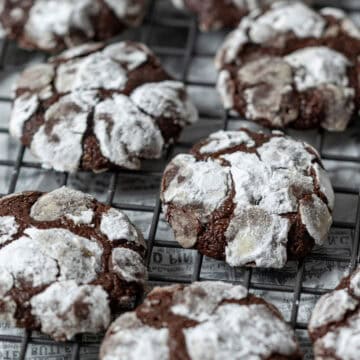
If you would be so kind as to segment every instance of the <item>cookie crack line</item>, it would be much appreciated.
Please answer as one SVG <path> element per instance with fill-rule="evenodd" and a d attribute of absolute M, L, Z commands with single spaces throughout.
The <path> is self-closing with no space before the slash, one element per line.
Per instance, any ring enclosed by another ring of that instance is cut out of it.
<path fill-rule="evenodd" d="M 10 122 L 10 133 L 16 138 L 22 141 L 41 162 L 43 167 L 65 172 L 75 172 L 79 170 L 90 170 L 97 172 L 120 168 L 139 170 L 143 159 L 157 159 L 161 157 L 163 149 L 168 143 L 176 141 L 185 126 L 190 125 L 198 120 L 198 113 L 188 96 L 184 84 L 171 79 L 149 48 L 142 44 L 133 42 L 119 42 L 107 46 L 103 44 L 89 44 L 68 50 L 44 64 L 35 66 L 25 70 L 18 80 L 16 94 Z"/>
<path fill-rule="evenodd" d="M 288 259 L 301 259 L 309 253 L 315 244 L 323 245 L 332 224 L 332 210 L 334 206 L 334 194 L 330 180 L 322 166 L 320 158 L 315 149 L 306 144 L 279 133 L 268 135 L 241 129 L 237 131 L 220 131 L 212 134 L 205 140 L 194 146 L 190 153 L 177 155 L 166 168 L 162 181 L 161 196 L 165 217 L 174 231 L 175 239 L 185 248 L 195 248 L 204 255 L 220 260 L 225 260 L 230 266 L 251 266 L 281 268 L 285 265 Z"/>

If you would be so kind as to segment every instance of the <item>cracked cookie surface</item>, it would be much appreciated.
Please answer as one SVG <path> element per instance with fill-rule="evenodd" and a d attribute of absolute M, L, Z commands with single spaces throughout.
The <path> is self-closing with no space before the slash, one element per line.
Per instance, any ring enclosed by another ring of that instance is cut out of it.
<path fill-rule="evenodd" d="M 226 27 L 233 28 L 237 26 L 240 20 L 252 11 L 263 8 L 266 8 L 277 0 L 172 0 L 173 4 L 178 8 L 183 9 L 187 9 L 196 14 L 199 19 L 199 26 L 202 31 L 206 31 L 217 30 Z"/>
<path fill-rule="evenodd" d="M 110 327 L 101 347 L 100 360 L 124 359 L 139 360 L 146 352 L 147 359 L 168 360 L 236 359 L 275 360 L 279 359 L 298 360 L 302 358 L 293 331 L 285 322 L 277 309 L 260 298 L 248 294 L 246 288 L 220 282 L 197 282 L 188 286 L 180 285 L 155 288 L 146 298 L 143 304 L 134 311 L 120 316 Z"/>
<path fill-rule="evenodd" d="M 142 234 L 121 211 L 98 202 L 92 196 L 64 187 L 48 193 L 32 192 L 25 192 L 5 197 L 0 200 L 0 319 L 14 326 L 35 330 L 40 330 L 58 340 L 70 339 L 77 334 L 87 332 L 96 333 L 106 330 L 114 314 L 133 309 L 141 300 L 147 273 L 144 263 L 146 247 Z"/>
<path fill-rule="evenodd" d="M 309 324 L 309 333 L 314 345 L 314 355 L 316 360 L 320 360 L 324 359 L 331 360 L 354 360 L 359 358 L 360 354 L 360 266 L 356 271 L 342 280 L 339 286 L 333 291 L 321 297 L 314 309 Z"/>
<path fill-rule="evenodd" d="M 102 41 L 118 34 L 128 27 L 134 27 L 141 23 L 146 8 L 146 0 L 29 0 L 0 0 L 0 23 L 8 37 L 17 41 L 20 46 L 27 49 L 37 49 L 49 52 L 56 52 L 90 41 Z"/>
<path fill-rule="evenodd" d="M 360 66 L 358 55 L 360 51 L 360 31 L 344 12 L 338 9 L 324 8 L 318 12 L 299 2 L 291 3 L 279 2 L 263 12 L 253 12 L 242 20 L 238 28 L 229 34 L 216 56 L 216 66 L 219 72 L 217 87 L 225 108 L 233 113 L 271 128 L 282 128 L 289 127 L 304 129 L 321 127 L 330 131 L 344 131 L 360 107 L 360 87 L 358 77 Z"/>
<path fill-rule="evenodd" d="M 195 145 L 189 154 L 181 154 L 176 156 L 167 167 L 163 175 L 161 196 L 165 215 L 174 232 L 176 240 L 185 248 L 194 248 L 207 256 L 225 261 L 232 266 L 251 266 L 280 268 L 284 266 L 288 259 L 298 259 L 307 255 L 315 245 L 322 245 L 326 238 L 332 223 L 332 212 L 334 205 L 334 193 L 328 176 L 315 149 L 309 145 L 276 132 L 270 135 L 242 129 L 238 131 L 220 131 L 212 134 L 205 140 Z"/>
<path fill-rule="evenodd" d="M 10 133 L 28 147 L 45 168 L 52 168 L 58 171 L 74 172 L 80 169 L 98 172 L 114 168 L 140 169 L 142 159 L 155 159 L 161 156 L 164 145 L 177 140 L 183 127 L 197 121 L 197 111 L 189 99 L 183 83 L 171 80 L 153 53 L 143 44 L 131 42 L 121 42 L 106 46 L 100 43 L 88 44 L 68 50 L 44 64 L 36 65 L 25 70 L 17 81 L 16 94 L 10 121 Z"/>

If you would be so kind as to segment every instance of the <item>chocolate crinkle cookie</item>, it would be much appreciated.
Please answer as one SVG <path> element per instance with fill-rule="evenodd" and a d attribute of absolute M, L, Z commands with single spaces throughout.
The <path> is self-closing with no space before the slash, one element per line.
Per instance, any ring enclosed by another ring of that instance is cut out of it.
<path fill-rule="evenodd" d="M 8 37 L 17 41 L 20 46 L 27 49 L 37 49 L 49 52 L 56 52 L 89 41 L 98 41 L 105 40 L 119 33 L 126 28 L 139 25 L 144 15 L 146 6 L 146 0 L 0 0 L 0 24 Z"/>
<path fill-rule="evenodd" d="M 24 71 L 17 82 L 16 95 L 10 121 L 10 133 L 28 147 L 45 168 L 52 168 L 58 171 L 74 172 L 80 169 L 98 172 L 114 168 L 140 169 L 142 159 L 160 159 L 164 145 L 173 142 L 178 138 L 183 127 L 197 121 L 197 111 L 189 99 L 183 83 L 171 80 L 155 56 L 145 45 L 131 42 L 120 42 L 108 46 L 98 43 L 84 45 L 68 50 L 46 63 L 33 66 Z"/>
<path fill-rule="evenodd" d="M 199 16 L 199 26 L 202 31 L 209 31 L 227 27 L 233 28 L 237 26 L 240 20 L 254 10 L 268 8 L 273 3 L 280 0 L 172 0 L 173 4 L 180 9 L 187 9 Z M 310 0 L 307 1 L 309 4 Z"/>
<path fill-rule="evenodd" d="M 314 344 L 314 355 L 316 360 L 356 360 L 360 358 L 360 266 L 352 275 L 343 279 L 338 287 L 333 291 L 321 297 L 314 309 L 312 315 L 309 325 L 309 330 L 310 336 Z"/>
<path fill-rule="evenodd" d="M 354 115 L 358 113 L 360 106 L 360 94 L 359 77 L 360 63 L 358 57 L 360 50 L 360 31 L 340 9 L 326 8 L 318 12 L 299 2 L 292 3 L 280 2 L 272 5 L 266 12 L 256 11 L 244 18 L 237 29 L 230 33 L 217 54 L 216 65 L 219 71 L 218 86 L 225 108 L 236 114 L 271 128 L 291 127 L 301 129 L 305 129 L 321 127 L 331 131 L 343 131 Z"/>
<path fill-rule="evenodd" d="M 166 360 L 175 359 L 187 360 L 222 359 L 283 360 L 287 359 L 298 360 L 302 358 L 293 330 L 285 322 L 277 309 L 260 298 L 248 294 L 246 288 L 220 282 L 197 282 L 188 286 L 180 285 L 155 288 L 135 311 L 120 316 L 110 327 L 101 347 L 100 360 L 126 359 L 131 360 L 138 360 L 143 359 L 146 353 L 146 359 Z"/>
<path fill-rule="evenodd" d="M 133 309 L 141 300 L 147 273 L 144 261 L 146 246 L 140 231 L 135 228 L 124 213 L 116 209 L 98 202 L 89 195 L 64 187 L 48 193 L 25 192 L 5 197 L 0 200 L 0 320 L 14 326 L 41 331 L 58 340 L 70 339 L 77 334 L 87 332 L 95 333 L 106 330 L 113 314 Z"/>
<path fill-rule="evenodd" d="M 207 139 L 194 146 L 190 154 L 178 154 L 166 168 L 163 178 L 161 195 L 165 215 L 173 230 L 177 241 L 185 248 L 194 248 L 206 256 L 225 261 L 232 266 L 250 266 L 280 268 L 284 266 L 288 259 L 299 259 L 308 254 L 315 245 L 322 245 L 327 237 L 332 221 L 332 211 L 334 204 L 334 194 L 328 175 L 324 170 L 316 150 L 309 145 L 278 133 L 267 135 L 243 129 L 239 131 L 220 131 L 213 134 Z"/>

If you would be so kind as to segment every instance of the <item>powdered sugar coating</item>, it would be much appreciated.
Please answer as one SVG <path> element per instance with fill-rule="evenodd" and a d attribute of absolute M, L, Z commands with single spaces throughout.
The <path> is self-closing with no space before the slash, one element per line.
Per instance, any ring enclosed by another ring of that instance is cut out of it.
<path fill-rule="evenodd" d="M 39 323 L 43 332 L 51 334 L 55 339 L 60 340 L 70 339 L 76 334 L 90 331 L 96 333 L 106 329 L 110 321 L 110 311 L 108 303 L 108 296 L 101 286 L 87 285 L 83 285 L 79 286 L 76 282 L 71 280 L 53 284 L 44 291 L 31 299 L 32 313 Z"/>
<path fill-rule="evenodd" d="M 310 335 L 314 343 L 314 354 L 316 360 L 327 358 L 345 360 L 354 360 L 358 358 L 360 349 L 359 345 L 360 323 L 360 267 L 355 272 L 343 280 L 337 289 L 321 297 L 314 309 L 309 325 L 309 329 Z"/>
<path fill-rule="evenodd" d="M 305 199 L 300 201 L 300 212 L 301 218 L 308 232 L 314 239 L 317 245 L 322 245 L 326 239 L 332 223 L 332 217 L 330 212 L 328 208 L 320 198 L 312 194 L 312 200 Z"/>
<path fill-rule="evenodd" d="M 145 8 L 145 0 L 108 0 L 104 1 L 96 0 L 64 0 L 60 1 L 54 0 L 33 0 L 27 3 L 15 2 L 11 0 L 6 0 L 4 8 L 0 10 L 1 22 L 10 36 L 20 41 L 20 44 L 26 48 L 34 48 L 52 52 L 83 43 L 92 39 L 100 39 L 104 40 L 120 32 L 124 26 L 136 26 L 141 22 Z M 108 27 L 106 32 L 102 29 L 106 20 Z M 11 21 L 5 19 L 11 17 Z"/>
<path fill-rule="evenodd" d="M 52 94 L 52 88 L 51 83 L 55 74 L 55 67 L 51 64 L 37 64 L 25 69 L 25 70 L 17 81 L 16 85 L 18 89 L 27 89 L 31 93 L 36 93 L 40 99 L 48 99 Z"/>
<path fill-rule="evenodd" d="M 127 43 L 121 42 L 121 43 L 110 45 L 103 50 L 89 55 L 76 63 L 75 69 L 75 76 L 72 74 L 72 81 L 71 86 L 67 85 L 67 88 L 57 88 L 61 92 L 66 91 L 69 86 L 72 90 L 79 89 L 90 89 L 97 88 L 109 90 L 113 89 L 120 90 L 124 89 L 127 83 L 128 79 L 127 73 L 134 70 L 139 67 L 147 61 L 148 55 L 145 47 L 140 47 L 128 45 Z M 71 68 L 70 73 L 74 73 Z"/>
<path fill-rule="evenodd" d="M 313 168 L 314 168 L 316 175 L 317 180 L 320 190 L 326 197 L 330 210 L 334 210 L 335 199 L 335 195 L 333 190 L 332 185 L 328 176 L 324 169 L 318 164 L 314 164 Z"/>
<path fill-rule="evenodd" d="M 15 285 L 20 286 L 22 281 L 29 284 L 34 287 L 50 284 L 56 280 L 68 280 L 73 279 L 80 283 L 86 283 L 95 279 L 97 275 L 101 270 L 101 260 L 102 250 L 96 242 L 76 235 L 65 229 L 53 229 L 43 230 L 30 228 L 25 231 L 25 236 L 24 236 L 0 250 L 1 267 L 12 274 L 15 280 Z M 87 256 L 82 256 L 85 252 Z"/>
<path fill-rule="evenodd" d="M 128 360 L 136 360 L 140 358 L 145 354 L 147 359 L 152 360 L 169 360 L 169 349 L 168 347 L 169 335 L 167 328 L 157 329 L 143 325 L 139 319 L 137 318 L 135 313 L 127 313 L 117 319 L 111 326 L 108 331 L 108 336 L 103 343 L 100 358 L 103 360 L 115 360 L 125 358 Z"/>
<path fill-rule="evenodd" d="M 147 276 L 147 271 L 142 258 L 138 253 L 130 249 L 124 248 L 115 248 L 112 252 L 111 261 L 114 272 L 118 274 L 120 278 L 124 280 L 129 282 L 133 281 L 143 283 Z"/>
<path fill-rule="evenodd" d="M 0 217 L 0 245 L 12 240 L 14 236 L 18 231 L 19 226 L 18 225 L 14 216 L 4 216 L 4 217 Z"/>
<path fill-rule="evenodd" d="M 61 62 L 73 59 L 80 58 L 87 55 L 103 49 L 104 48 L 104 44 L 99 42 L 91 42 L 84 44 L 65 50 L 61 53 L 55 56 L 50 58 L 50 60 L 57 62 Z"/>
<path fill-rule="evenodd" d="M 265 211 L 254 207 L 247 207 L 236 212 L 225 234 L 228 241 L 225 251 L 227 263 L 231 266 L 240 266 L 252 263 L 259 267 L 283 267 L 286 263 L 287 259 L 286 246 L 288 239 L 288 233 L 290 228 L 290 224 L 288 220 L 275 215 L 269 214 Z"/>
<path fill-rule="evenodd" d="M 266 5 L 264 4 L 269 3 L 273 0 L 230 0 L 226 3 L 231 3 L 239 8 L 241 8 L 245 10 L 252 10 L 261 5 Z M 186 0 L 172 0 L 173 3 L 176 7 L 181 8 L 185 8 Z"/>
<path fill-rule="evenodd" d="M 313 311 L 311 319 L 309 323 L 309 328 L 312 332 L 317 328 L 328 325 L 329 324 L 341 320 L 347 312 L 355 309 L 358 305 L 358 301 L 354 298 L 344 289 L 333 292 L 325 295 L 318 301 Z"/>
<path fill-rule="evenodd" d="M 300 141 L 295 141 L 288 137 L 281 136 L 272 138 L 258 149 L 258 152 L 262 160 L 271 164 L 271 169 L 276 169 L 289 167 L 293 167 L 305 170 L 317 157 L 317 152 L 309 145 Z M 311 152 L 303 150 L 310 149 Z"/>
<path fill-rule="evenodd" d="M 117 16 L 119 18 L 124 22 L 130 26 L 138 25 L 141 20 L 141 16 L 138 16 L 143 12 L 145 1 L 134 0 L 105 0 L 105 2 L 114 12 Z"/>
<path fill-rule="evenodd" d="M 104 56 L 111 59 L 118 64 L 123 68 L 129 71 L 132 71 L 144 64 L 152 54 L 150 50 L 145 45 L 138 43 L 133 43 L 133 45 L 125 42 L 122 42 L 108 45 L 103 51 Z"/>
<path fill-rule="evenodd" d="M 91 196 L 78 191 L 63 187 L 48 193 L 27 192 L 5 197 L 0 199 L 0 224 L 7 240 L 0 244 L 0 318 L 22 328 L 25 320 L 27 328 L 42 331 L 58 340 L 65 340 L 80 332 L 98 332 L 106 329 L 110 319 L 110 313 L 132 310 L 142 295 L 143 287 L 147 275 L 144 260 L 146 245 L 141 234 L 124 214 L 117 210 L 98 202 Z M 109 231 L 110 222 L 121 237 L 119 240 L 113 232 L 113 241 L 101 232 L 101 222 L 104 217 L 108 223 L 104 227 Z M 108 285 L 115 283 L 117 288 Z"/>
<path fill-rule="evenodd" d="M 90 210 L 85 210 L 80 212 L 78 215 L 74 215 L 70 214 L 66 216 L 68 219 L 72 220 L 75 225 L 84 224 L 91 224 L 91 221 L 92 223 L 94 213 L 93 210 L 89 209 Z"/>
<path fill-rule="evenodd" d="M 320 353 L 317 358 L 321 359 L 320 354 L 327 350 L 333 351 L 337 357 L 337 359 L 346 360 L 354 360 L 358 359 L 360 351 L 360 314 L 358 312 L 353 316 L 349 317 L 348 324 L 345 326 L 338 328 L 334 331 L 330 331 L 320 340 L 316 343 L 315 348 L 315 352 Z"/>
<path fill-rule="evenodd" d="M 29 120 L 34 114 L 39 106 L 39 102 L 37 96 L 26 93 L 16 98 L 14 103 L 10 121 L 9 126 L 9 130 L 11 135 L 16 138 L 20 139 L 22 135 L 24 123 Z"/>
<path fill-rule="evenodd" d="M 202 154 L 207 153 L 214 153 L 230 147 L 241 145 L 245 145 L 248 147 L 255 146 L 255 142 L 253 140 L 249 135 L 244 132 L 234 131 L 225 131 L 221 130 L 209 135 L 209 142 L 205 145 L 201 147 L 200 151 Z"/>
<path fill-rule="evenodd" d="M 349 82 L 347 74 L 347 69 L 351 64 L 347 58 L 340 53 L 325 47 L 310 47 L 293 52 L 284 58 L 290 65 L 291 65 L 295 72 L 295 82 L 298 90 L 301 91 L 318 86 L 322 84 L 332 84 L 347 88 Z"/>
<path fill-rule="evenodd" d="M 72 28 L 76 28 L 90 38 L 94 36 L 94 30 L 91 21 L 91 17 L 95 15 L 99 10 L 99 3 L 88 0 L 79 0 L 75 2 L 71 0 L 64 0 L 60 2 L 53 0 L 36 0 L 31 8 L 29 12 L 27 21 L 25 25 L 24 30 L 31 42 L 37 44 L 40 48 L 49 49 L 56 48 L 57 44 L 57 37 L 64 37 L 65 43 L 69 42 L 68 46 L 72 45 L 68 36 Z"/>
<path fill-rule="evenodd" d="M 208 320 L 222 301 L 226 299 L 231 299 L 240 300 L 247 297 L 247 292 L 246 288 L 240 285 L 236 286 L 229 284 L 218 282 L 212 282 L 200 282 L 194 283 L 185 288 L 182 292 L 176 293 L 173 299 L 174 303 L 171 309 L 172 313 L 186 317 L 200 322 Z"/>
<path fill-rule="evenodd" d="M 62 187 L 40 197 L 34 204 L 31 209 L 31 213 L 30 214 L 32 218 L 38 221 L 52 221 L 57 220 L 65 216 L 74 219 L 75 217 L 79 217 L 90 210 L 93 215 L 93 212 L 91 208 L 93 199 L 90 195 L 66 187 Z M 93 217 L 91 215 L 90 220 L 82 223 L 91 223 Z"/>
<path fill-rule="evenodd" d="M 234 100 L 235 86 L 233 82 L 232 81 L 230 72 L 227 70 L 222 70 L 219 72 L 217 84 L 217 89 L 222 100 L 225 109 L 233 109 L 234 105 Z"/>
<path fill-rule="evenodd" d="M 163 138 L 159 129 L 150 117 L 141 112 L 125 95 L 114 95 L 111 99 L 106 100 L 97 105 L 95 109 L 94 120 L 94 132 L 99 142 L 101 151 L 103 155 L 116 165 L 132 169 L 137 169 L 141 166 L 139 158 L 159 158 L 164 144 Z M 107 121 L 110 118 L 112 122 Z"/>
<path fill-rule="evenodd" d="M 14 284 L 14 279 L 12 275 L 7 271 L 2 271 L 0 274 L 0 298 L 5 296 L 7 292 L 11 290 Z"/>
<path fill-rule="evenodd" d="M 331 212 L 334 202 L 334 195 L 329 178 L 320 164 L 318 155 L 314 149 L 308 145 L 280 134 L 267 137 L 244 130 L 215 133 L 194 148 L 193 155 L 181 154 L 175 157 L 167 168 L 163 179 L 162 198 L 166 215 L 174 231 L 176 240 L 184 247 L 196 247 L 206 255 L 224 259 L 232 266 L 253 265 L 261 267 L 282 268 L 287 262 L 290 229 L 294 227 L 294 218 L 288 215 L 298 213 L 301 218 L 301 226 L 315 243 L 321 245 L 325 240 L 332 222 Z M 216 254 L 205 249 L 211 245 L 219 249 Z M 256 136 L 264 137 L 259 144 L 255 140 Z M 218 220 L 220 229 L 215 225 Z M 222 256 L 220 248 L 225 252 Z"/>
<path fill-rule="evenodd" d="M 321 127 L 330 131 L 342 131 L 346 129 L 357 107 L 356 98 L 357 84 L 352 79 L 357 76 L 357 49 L 360 30 L 345 14 L 334 9 L 328 9 L 322 12 L 317 12 L 301 2 L 284 2 L 274 3 L 268 10 L 252 13 L 241 21 L 237 29 L 230 33 L 217 53 L 215 64 L 219 71 L 217 86 L 225 108 L 241 116 L 271 128 L 293 127 L 303 129 Z M 244 72 L 251 81 L 244 81 Z"/>
<path fill-rule="evenodd" d="M 200 211 L 195 211 L 195 215 L 190 217 L 185 217 L 182 222 L 182 212 L 176 215 L 172 224 L 176 239 L 184 248 L 191 248 L 197 243 L 197 227 L 198 221 L 206 222 L 213 211 L 224 203 L 225 199 L 230 195 L 231 185 L 232 181 L 229 172 L 216 162 L 210 161 L 200 163 L 196 161 L 194 157 L 190 155 L 180 154 L 171 162 L 170 166 L 176 170 L 176 175 L 168 185 L 166 190 L 162 194 L 162 198 L 166 210 L 166 205 L 172 203 L 180 207 L 194 204 Z"/>
<path fill-rule="evenodd" d="M 246 111 L 246 116 L 251 119 L 266 119 L 270 117 L 274 125 L 281 127 L 293 121 L 298 115 L 298 110 L 283 106 L 291 95 L 292 89 L 292 80 L 293 74 L 290 65 L 281 59 L 282 58 L 265 56 L 248 63 L 238 70 L 238 78 L 240 82 L 246 84 L 246 88 L 244 91 L 244 98 L 247 104 Z M 222 86 L 219 81 L 219 86 Z M 267 84 L 271 84 L 269 87 Z"/>
<path fill-rule="evenodd" d="M 293 32 L 298 38 L 315 37 L 320 37 L 322 34 L 325 27 L 325 21 L 317 12 L 300 2 L 296 2 L 287 4 L 284 2 L 272 5 L 271 9 L 253 20 L 254 21 L 248 20 L 250 22 L 248 30 L 249 37 L 253 43 L 264 43 L 276 37 L 276 35 L 288 32 Z"/>
<path fill-rule="evenodd" d="M 197 111 L 193 104 L 189 99 L 186 93 L 185 86 L 181 82 L 173 81 L 165 81 L 158 83 L 151 83 L 140 86 L 131 94 L 131 100 L 143 111 L 147 114 L 155 118 L 174 118 L 174 123 L 183 126 L 196 122 L 198 117 Z"/>
<path fill-rule="evenodd" d="M 182 10 L 189 10 L 199 16 L 199 26 L 202 31 L 208 31 L 217 30 L 223 28 L 235 28 L 240 20 L 244 18 L 248 14 L 252 12 L 258 13 L 258 10 L 265 9 L 272 4 L 276 3 L 279 0 L 200 0 L 172 0 L 173 5 Z M 306 0 L 307 4 L 312 0 Z M 295 1 L 289 0 L 290 3 Z"/>
<path fill-rule="evenodd" d="M 10 325 L 15 326 L 16 324 L 15 314 L 17 307 L 16 303 L 12 300 L 10 296 L 6 296 L 4 297 L 0 296 L 0 303 L 2 310 L 0 313 L 0 320 Z"/>
<path fill-rule="evenodd" d="M 219 163 L 210 160 L 205 162 L 197 162 L 193 156 L 189 155 L 182 154 L 173 159 L 172 166 L 180 169 L 174 178 L 170 183 L 164 194 L 164 199 L 165 203 L 174 203 L 185 206 L 193 203 L 201 205 L 207 210 L 203 215 L 204 218 L 209 215 L 217 208 L 222 205 L 228 194 L 231 187 L 231 180 L 228 171 L 222 167 Z"/>
<path fill-rule="evenodd" d="M 351 291 L 355 294 L 354 295 L 360 298 L 360 271 L 356 271 L 354 275 L 351 277 L 350 286 Z"/>
<path fill-rule="evenodd" d="M 360 39 L 360 30 L 355 24 L 347 15 L 344 11 L 338 8 L 325 7 L 320 10 L 320 13 L 325 16 L 330 16 L 336 19 L 341 21 L 341 26 L 344 31 L 350 36 L 356 39 Z"/>
<path fill-rule="evenodd" d="M 184 330 L 186 346 L 192 360 L 200 360 L 205 358 L 209 354 L 214 354 L 212 358 L 218 360 L 226 358 L 231 358 L 235 354 L 238 359 L 252 359 L 256 360 L 265 359 L 275 353 L 289 356 L 295 352 L 297 348 L 296 341 L 289 334 L 290 329 L 288 325 L 276 317 L 266 306 L 262 305 L 239 306 L 235 304 L 226 304 L 218 307 L 214 314 L 207 321 L 189 329 Z"/>
<path fill-rule="evenodd" d="M 100 231 L 107 236 L 110 241 L 126 239 L 127 242 L 136 243 L 134 244 L 145 246 L 144 240 L 142 236 L 135 227 L 130 222 L 127 216 L 122 212 L 116 209 L 112 208 L 102 215 L 100 226 Z"/>
<path fill-rule="evenodd" d="M 109 90 L 121 90 L 126 87 L 128 80 L 128 73 L 136 69 L 147 62 L 149 54 L 147 48 L 139 44 L 120 42 L 108 46 L 81 58 L 77 58 L 60 64 L 57 72 L 56 81 L 56 87 L 58 92 L 63 93 L 68 91 L 97 89 L 97 88 Z"/>
<path fill-rule="evenodd" d="M 89 101 L 81 101 L 84 99 L 77 97 L 81 94 L 74 93 L 63 97 L 57 102 L 50 106 L 45 113 L 45 122 L 35 134 L 31 143 L 31 150 L 35 156 L 39 158 L 45 168 L 53 168 L 58 171 L 65 171 L 74 172 L 79 166 L 83 152 L 82 145 L 83 137 L 87 128 L 87 124 L 88 114 L 91 110 L 92 104 L 95 100 L 95 93 L 90 94 Z M 46 125 L 47 122 L 52 122 L 53 126 L 47 132 Z"/>
<path fill-rule="evenodd" d="M 286 36 L 289 32 L 293 34 L 298 38 L 320 38 L 326 36 L 326 21 L 322 15 L 327 15 L 335 9 L 329 8 L 319 13 L 312 9 L 302 2 L 292 2 L 281 1 L 272 5 L 270 9 L 260 14 L 257 11 L 252 13 L 241 21 L 237 29 L 230 33 L 221 47 L 216 58 L 216 63 L 217 67 L 221 67 L 223 63 L 231 63 L 235 61 L 239 53 L 245 45 L 251 43 L 261 45 L 266 45 L 271 43 L 275 46 L 282 46 L 281 36 Z M 357 27 L 346 17 L 346 23 L 351 25 L 345 25 L 344 31 L 348 28 Z M 344 22 L 339 26 L 344 28 Z"/>
<path fill-rule="evenodd" d="M 59 273 L 56 260 L 41 251 L 42 247 L 40 243 L 36 242 L 30 237 L 25 236 L 1 249 L 0 254 L 0 271 L 6 271 L 12 275 L 16 286 L 21 286 L 22 281 L 35 287 L 45 285 L 46 285 L 56 280 Z"/>
<path fill-rule="evenodd" d="M 161 156 L 164 145 L 177 139 L 183 127 L 192 123 L 198 119 L 197 111 L 188 96 L 184 84 L 174 81 L 166 81 L 169 77 L 154 54 L 143 44 L 131 42 L 120 42 L 109 45 L 94 43 L 69 50 L 50 60 L 49 64 L 36 66 L 27 70 L 21 75 L 17 85 L 15 101 L 10 123 L 10 132 L 32 150 L 33 154 L 38 157 L 45 168 L 53 168 L 58 171 L 76 172 L 79 168 L 99 172 L 116 167 L 140 169 L 142 159 L 156 159 Z"/>
<path fill-rule="evenodd" d="M 101 347 L 100 360 L 114 360 L 119 358 L 136 359 L 135 353 L 139 355 L 145 353 L 147 358 L 166 360 L 171 359 L 175 356 L 192 360 L 205 359 L 252 359 L 256 360 L 265 359 L 274 354 L 288 358 L 300 358 L 298 347 L 293 331 L 283 320 L 274 308 L 261 299 L 249 296 L 245 287 L 217 282 L 197 282 L 188 286 L 176 285 L 153 289 L 142 304 L 133 312 L 122 315 L 111 325 Z"/>

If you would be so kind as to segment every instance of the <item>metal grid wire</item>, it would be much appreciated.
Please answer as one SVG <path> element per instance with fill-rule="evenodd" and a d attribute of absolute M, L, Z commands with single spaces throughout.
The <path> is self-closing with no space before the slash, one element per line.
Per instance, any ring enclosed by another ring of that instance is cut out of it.
<path fill-rule="evenodd" d="M 212 82 L 200 81 L 190 81 L 189 72 L 191 64 L 195 55 L 205 57 L 212 58 L 214 53 L 202 53 L 196 52 L 196 45 L 198 38 L 198 29 L 196 19 L 181 17 L 171 18 L 159 16 L 156 9 L 163 0 L 151 0 L 148 13 L 138 39 L 149 45 L 160 56 L 174 56 L 182 59 L 182 66 L 179 79 L 189 86 L 194 86 L 202 88 L 212 88 L 216 85 Z M 152 252 L 154 248 L 181 249 L 179 245 L 173 241 L 158 240 L 156 235 L 161 214 L 161 202 L 158 196 L 154 206 L 113 202 L 118 183 L 123 176 L 140 176 L 147 180 L 155 177 L 160 180 L 162 172 L 120 170 L 109 174 L 110 179 L 106 202 L 115 207 L 125 210 L 152 213 L 152 218 L 148 241 L 148 248 L 147 265 L 150 266 Z M 303 261 L 298 261 L 294 285 L 278 285 L 262 283 L 253 281 L 253 269 L 249 268 L 243 269 L 245 275 L 240 281 L 235 281 L 243 284 L 251 291 L 258 290 L 292 294 L 290 325 L 297 330 L 303 330 L 307 329 L 307 323 L 298 321 L 299 303 L 303 294 L 318 295 L 324 294 L 329 289 L 307 287 L 303 285 L 305 266 Z M 359 259 L 360 229 L 360 192 L 357 188 L 335 187 L 335 194 L 351 195 L 357 198 L 356 221 L 348 221 L 334 222 L 333 227 L 337 229 L 346 229 L 351 232 L 352 240 L 352 246 L 351 257 L 331 255 L 320 255 L 312 254 L 308 258 L 315 260 L 348 263 L 351 271 L 357 266 Z M 20 146 L 15 160 L 0 160 L 0 166 L 10 167 L 12 171 L 10 182 L 6 193 L 11 194 L 16 190 L 20 172 L 22 168 L 40 169 L 39 163 L 24 160 L 25 148 Z M 181 32 L 187 36 L 185 47 L 151 46 L 151 39 L 153 32 L 156 27 Z M 24 336 L 0 335 L 0 342 L 20 344 L 20 352 L 17 358 L 21 360 L 25 359 L 29 344 L 56 345 L 58 344 L 50 339 L 39 339 L 33 336 L 31 331 L 24 331 Z M 192 274 L 189 278 L 161 276 L 150 273 L 149 281 L 159 283 L 189 283 L 195 281 L 208 280 L 201 275 L 203 256 L 197 252 L 192 270 Z M 318 149 L 323 159 L 336 162 L 339 164 L 348 163 L 360 164 L 360 157 L 335 154 L 331 155 L 324 152 L 324 142 L 325 132 L 320 130 L 317 134 Z M 90 345 L 81 341 L 80 337 L 66 343 L 71 349 L 70 359 L 80 359 L 80 348 Z M 0 70 L 4 71 L 8 65 L 6 61 L 9 42 L 3 41 L 0 47 Z M 222 128 L 227 130 L 232 121 L 240 120 L 224 112 L 222 119 Z M 200 113 L 200 119 L 210 119 L 219 120 L 217 116 L 207 113 Z M 164 160 L 169 160 L 175 148 L 169 147 L 164 155 Z M 61 181 L 63 186 L 68 183 L 68 174 L 64 173 Z M 0 102 L 12 103 L 11 97 L 0 97 Z M 8 134 L 8 128 L 0 128 L 0 134 Z M 182 148 L 190 147 L 191 144 L 181 143 Z M 352 6 L 344 10 L 356 10 Z M 226 271 L 236 271 L 230 268 Z"/>

